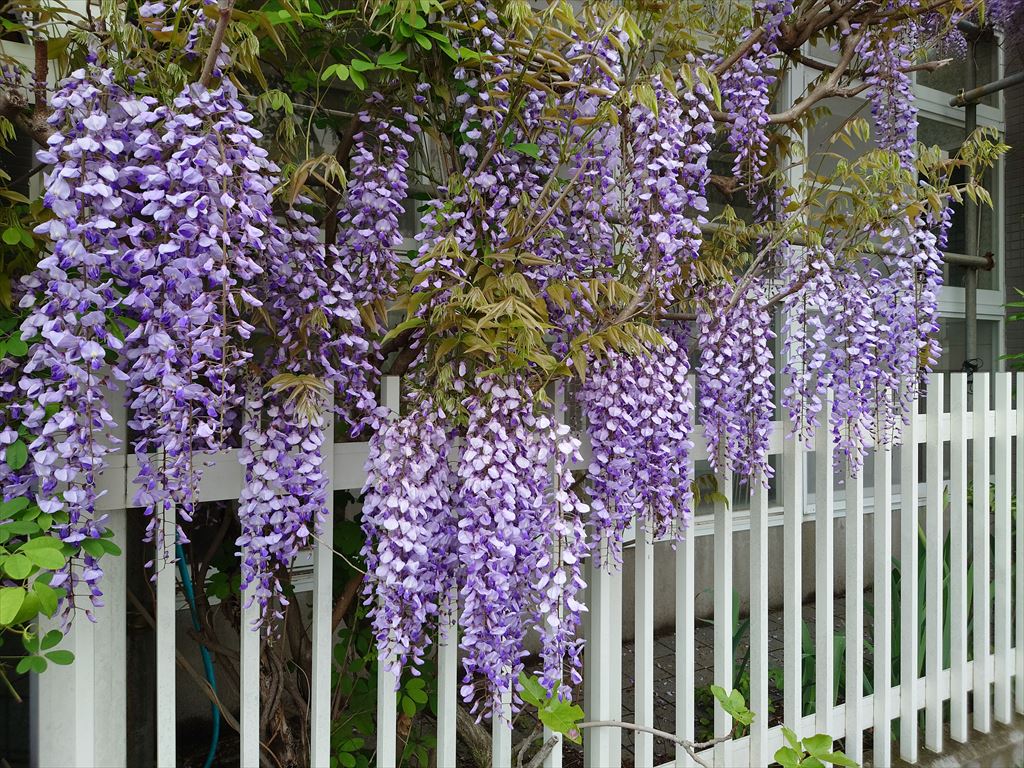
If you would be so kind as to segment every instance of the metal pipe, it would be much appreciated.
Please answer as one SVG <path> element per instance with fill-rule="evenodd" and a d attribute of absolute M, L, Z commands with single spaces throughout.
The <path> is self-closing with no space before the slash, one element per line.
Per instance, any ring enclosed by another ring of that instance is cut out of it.
<path fill-rule="evenodd" d="M 949 105 L 955 107 L 966 106 L 979 101 L 986 96 L 1024 82 L 1024 70 L 1014 74 L 986 84 L 979 87 L 974 87 L 969 84 L 964 91 L 949 99 Z M 968 78 L 973 81 L 976 78 Z"/>
<path fill-rule="evenodd" d="M 977 302 L 978 274 L 976 269 L 968 267 L 965 284 L 965 324 L 966 328 L 965 361 L 972 362 L 976 360 L 978 351 L 977 317 Z M 965 196 L 964 202 L 966 254 L 970 256 L 976 255 L 978 235 L 977 207 L 971 196 Z M 976 66 L 977 38 L 971 35 L 968 39 L 967 64 L 965 78 L 965 93 L 975 92 L 977 83 Z M 965 102 L 965 137 L 971 136 L 977 127 L 977 102 L 972 100 Z M 968 182 L 971 182 L 969 166 L 966 171 Z"/>
<path fill-rule="evenodd" d="M 948 264 L 978 270 L 990 271 L 994 269 L 995 263 L 994 256 L 990 251 L 983 256 L 949 253 L 944 254 L 944 261 Z"/>

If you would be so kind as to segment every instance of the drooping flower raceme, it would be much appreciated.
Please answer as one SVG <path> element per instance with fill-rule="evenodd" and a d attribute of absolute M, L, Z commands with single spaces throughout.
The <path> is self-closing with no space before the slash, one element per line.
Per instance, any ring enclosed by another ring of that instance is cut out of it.
<path fill-rule="evenodd" d="M 579 397 L 588 425 L 592 454 L 588 472 L 588 487 L 592 504 L 591 522 L 595 556 L 600 563 L 621 564 L 622 535 L 633 519 L 646 520 L 648 532 L 657 537 L 681 538 L 691 516 L 693 467 L 690 455 L 693 412 L 688 360 L 683 340 L 666 334 L 665 345 L 640 355 L 616 354 L 593 363 Z"/>
<path fill-rule="evenodd" d="M 764 307 L 767 298 L 762 282 L 755 278 L 747 288 L 724 286 L 711 291 L 698 310 L 697 322 L 700 347 L 700 367 L 698 375 L 698 398 L 710 462 L 716 471 L 728 469 L 741 476 L 766 480 L 773 474 L 768 459 L 771 423 L 774 407 L 773 358 L 771 342 L 774 337 L 771 312 Z M 734 291 L 741 291 L 735 298 Z"/>
<path fill-rule="evenodd" d="M 418 131 L 417 118 L 400 107 L 391 109 L 390 119 L 375 118 L 365 111 L 359 115 L 361 126 L 353 138 L 350 178 L 339 216 L 338 249 L 343 267 L 355 279 L 355 297 L 359 302 L 391 297 L 395 289 L 398 275 L 398 247 L 403 243 L 399 224 L 408 190 L 408 174 L 411 145 Z M 370 102 L 371 106 L 383 102 L 383 97 L 376 93 Z"/>
<path fill-rule="evenodd" d="M 362 519 L 366 539 L 364 554 L 367 567 L 365 590 L 382 663 L 388 664 L 396 674 L 411 661 L 414 675 L 428 648 L 441 611 L 455 611 L 452 601 L 456 587 L 455 550 L 454 477 L 447 462 L 452 432 L 447 419 L 425 396 L 414 410 L 399 419 L 382 422 L 371 438 Z"/>
<path fill-rule="evenodd" d="M 121 350 L 122 340 L 110 329 L 122 298 L 110 272 L 125 250 L 124 229 L 140 202 L 121 190 L 133 173 L 124 167 L 132 152 L 132 137 L 152 120 L 154 101 L 132 95 L 115 84 L 113 71 L 91 67 L 74 71 L 50 100 L 53 111 L 48 121 L 55 130 L 39 158 L 53 166 L 46 175 L 44 203 L 54 216 L 35 230 L 53 241 L 52 253 L 42 258 L 35 272 L 26 278 L 22 306 L 32 309 L 21 330 L 22 339 L 32 344 L 18 384 L 24 402 L 12 405 L 12 412 L 35 437 L 29 446 L 31 466 L 37 478 L 36 500 L 43 513 L 66 515 L 58 533 L 64 542 L 77 548 L 86 539 L 100 537 L 104 524 L 96 513 L 98 476 L 113 445 L 110 436 L 115 424 L 106 399 L 116 386 L 111 369 L 105 365 L 106 350 Z M 80 571 L 73 565 L 50 581 L 54 587 L 64 583 L 71 598 L 65 607 L 73 607 L 74 587 L 81 582 L 97 600 L 102 573 L 97 562 L 83 552 Z"/>

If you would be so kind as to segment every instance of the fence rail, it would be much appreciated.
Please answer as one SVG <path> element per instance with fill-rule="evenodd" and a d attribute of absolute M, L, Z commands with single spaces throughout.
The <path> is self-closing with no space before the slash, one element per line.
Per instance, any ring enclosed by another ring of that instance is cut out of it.
<path fill-rule="evenodd" d="M 916 450 L 882 448 L 868 459 L 873 478 L 869 495 L 862 476 L 843 476 L 843 494 L 837 493 L 829 434 L 821 428 L 810 452 L 796 441 L 783 439 L 785 424 L 775 424 L 771 452 L 776 455 L 775 507 L 762 484 L 754 483 L 747 512 L 724 502 L 697 519 L 687 539 L 675 547 L 675 731 L 691 741 L 695 733 L 695 540 L 712 535 L 714 558 L 714 681 L 728 690 L 733 684 L 733 590 L 750 587 L 750 708 L 758 715 L 748 735 L 719 745 L 701 757 L 723 765 L 765 766 L 783 742 L 781 725 L 769 722 L 768 575 L 781 564 L 783 575 L 783 723 L 803 736 L 822 731 L 843 740 L 846 753 L 860 762 L 869 730 L 874 765 L 889 765 L 892 725 L 899 718 L 898 754 L 910 763 L 918 760 L 921 711 L 925 750 L 942 751 L 947 700 L 951 739 L 961 742 L 1024 709 L 1024 568 L 1014 568 L 1024 555 L 1024 523 L 1011 514 L 1014 486 L 1024 488 L 1024 375 L 974 373 L 932 377 L 924 413 L 916 405 L 903 439 Z M 54 739 L 35 722 L 34 755 L 38 766 L 125 766 L 127 577 L 122 557 L 107 565 L 106 606 L 96 611 L 98 623 L 78 622 L 68 640 L 78 659 L 71 668 L 50 670 L 35 683 L 34 706 L 45 718 L 73 724 L 66 738 Z M 584 709 L 590 721 L 622 718 L 623 574 L 589 569 Z M 312 550 L 313 658 L 310 729 L 311 763 L 319 768 L 330 763 L 330 727 L 332 552 L 325 541 Z M 176 569 L 164 567 L 156 581 L 156 765 L 176 766 L 175 641 Z M 634 538 L 635 723 L 654 726 L 654 625 L 655 544 L 641 527 Z M 259 641 L 249 628 L 252 608 L 243 617 L 240 644 L 240 700 L 241 766 L 259 765 Z M 457 648 L 453 639 L 438 648 L 437 766 L 456 766 Z M 815 645 L 815 711 L 807 712 L 802 696 L 803 537 L 807 525 L 814 524 Z M 101 499 L 117 538 L 124 537 L 136 460 L 123 452 L 114 455 L 101 481 L 106 494 Z M 364 482 L 365 443 L 336 443 L 325 440 L 326 463 L 335 490 L 357 490 Z M 397 707 L 394 680 L 382 670 L 378 685 L 377 764 L 396 765 Z M 200 488 L 202 501 L 238 499 L 243 475 L 233 450 L 213 456 Z M 845 620 L 847 641 L 842 659 L 835 654 L 835 524 L 845 517 Z M 618 728 L 600 727 L 585 734 L 585 765 L 612 768 L 621 764 L 622 734 Z M 871 693 L 863 688 L 866 555 L 873 559 L 873 627 Z M 734 531 L 749 529 L 749 585 L 735 583 Z M 494 766 L 512 766 L 512 738 L 504 723 L 494 722 Z M 640 733 L 634 740 L 634 765 L 654 766 L 654 737 Z M 925 522 L 924 615 L 918 601 L 919 517 Z M 397 409 L 399 381 L 389 378 L 384 384 L 384 404 Z M 714 734 L 726 735 L 732 723 L 719 708 L 714 717 Z M 846 680 L 844 701 L 834 703 L 837 664 Z M 782 524 L 781 547 L 769 546 L 770 527 Z M 990 510 L 989 493 L 974 493 L 970 506 L 968 478 L 975 489 L 995 486 Z M 544 765 L 562 766 L 562 745 L 557 746 Z M 900 560 L 899 590 L 892 589 L 893 555 Z M 948 584 L 942 540 L 949 531 Z M 893 605 L 899 599 L 899 629 L 891 624 Z M 693 764 L 679 747 L 674 765 Z M 704 457 L 703 440 L 697 439 L 694 460 Z M 864 536 L 867 515 L 873 520 L 871 541 Z M 897 641 L 898 677 L 890 676 Z M 720 488 L 732 489 L 731 477 L 721 476 Z M 943 626 L 948 607 L 948 650 Z"/>

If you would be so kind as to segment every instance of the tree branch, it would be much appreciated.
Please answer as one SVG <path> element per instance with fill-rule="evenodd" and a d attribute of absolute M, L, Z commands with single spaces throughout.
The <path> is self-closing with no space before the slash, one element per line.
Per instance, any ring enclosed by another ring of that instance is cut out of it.
<path fill-rule="evenodd" d="M 208 87 L 219 55 L 234 4 L 234 0 L 222 0 L 216 25 L 212 37 L 209 50 L 206 58 L 199 82 L 204 88 Z"/>
<path fill-rule="evenodd" d="M 28 135 L 38 144 L 44 147 L 48 146 L 47 140 L 53 131 L 45 120 L 45 114 L 30 113 L 28 101 L 20 94 L 13 90 L 0 89 L 0 116 L 8 119 L 21 131 Z"/>
<path fill-rule="evenodd" d="M 325 192 L 325 216 L 323 224 L 325 232 L 325 242 L 328 247 L 336 244 L 338 227 L 337 212 L 342 195 L 342 190 L 332 184 Z M 354 137 L 360 124 L 359 114 L 354 114 L 351 118 L 347 127 L 335 152 L 335 158 L 339 165 L 348 173 L 349 169 L 349 158 L 354 141 Z"/>
<path fill-rule="evenodd" d="M 727 736 L 717 737 L 705 742 L 692 742 L 666 731 L 617 720 L 599 720 L 580 723 L 575 726 L 579 730 L 595 727 L 614 727 L 652 734 L 653 736 L 670 741 L 682 747 L 696 763 L 704 768 L 712 768 L 711 764 L 706 762 L 697 756 L 697 750 L 703 750 L 732 739 L 734 735 L 730 732 Z"/>
<path fill-rule="evenodd" d="M 341 594 L 335 604 L 332 613 L 332 631 L 336 631 L 357 594 L 362 583 L 362 574 L 354 574 L 346 583 Z"/>

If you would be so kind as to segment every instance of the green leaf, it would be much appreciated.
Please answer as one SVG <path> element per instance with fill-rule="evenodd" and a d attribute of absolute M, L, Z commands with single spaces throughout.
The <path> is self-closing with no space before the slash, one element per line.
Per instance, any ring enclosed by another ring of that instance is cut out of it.
<path fill-rule="evenodd" d="M 32 572 L 32 563 L 29 558 L 24 555 L 16 554 L 8 557 L 4 560 L 3 567 L 7 575 L 16 580 L 23 580 Z"/>
<path fill-rule="evenodd" d="M 522 698 L 525 702 L 534 706 L 540 708 L 545 704 L 547 697 L 547 692 L 536 676 L 529 676 L 524 672 L 520 672 L 519 681 L 522 687 L 520 694 Z"/>
<path fill-rule="evenodd" d="M 711 689 L 712 693 L 722 707 L 725 712 L 737 722 L 743 725 L 749 725 L 753 722 L 754 716 L 746 706 L 742 694 L 738 691 L 734 691 L 727 693 L 722 687 L 712 684 Z"/>
<path fill-rule="evenodd" d="M 52 570 L 56 570 L 62 568 L 65 564 L 66 560 L 63 554 L 59 550 L 51 549 L 36 549 L 24 553 L 24 556 L 33 563 L 41 568 Z"/>
<path fill-rule="evenodd" d="M 417 708 L 415 702 L 407 696 L 402 696 L 400 702 L 401 708 L 406 715 L 406 716 L 411 717 L 415 716 Z"/>
<path fill-rule="evenodd" d="M 365 72 L 375 69 L 376 65 L 372 62 L 361 59 L 353 59 L 350 64 L 351 69 L 357 72 Z"/>
<path fill-rule="evenodd" d="M 377 65 L 386 68 L 395 68 L 400 65 L 406 60 L 407 56 L 406 52 L 402 51 L 392 51 L 380 55 L 377 59 Z"/>
<path fill-rule="evenodd" d="M 350 69 L 347 65 L 343 64 L 336 64 L 335 67 L 335 74 L 337 78 L 341 81 L 345 81 L 349 79 L 350 75 Z"/>
<path fill-rule="evenodd" d="M 13 227 L 7 227 L 2 234 L 3 242 L 12 246 L 20 243 L 21 239 L 20 228 L 11 226 Z"/>
<path fill-rule="evenodd" d="M 26 465 L 28 458 L 28 451 L 24 442 L 20 439 L 7 447 L 5 456 L 7 465 L 13 470 L 18 470 Z"/>
<path fill-rule="evenodd" d="M 41 638 L 40 645 L 41 649 L 45 651 L 51 649 L 61 642 L 64 636 L 60 630 L 54 629 L 49 631 Z"/>
<path fill-rule="evenodd" d="M 25 589 L 21 587 L 4 587 L 0 589 L 0 625 L 10 625 L 16 617 L 24 602 L 27 594 Z"/>
<path fill-rule="evenodd" d="M 836 751 L 825 755 L 819 756 L 822 761 L 846 768 L 858 768 L 857 762 L 840 751 Z"/>
<path fill-rule="evenodd" d="M 38 578 L 33 583 L 33 592 L 38 599 L 40 606 L 40 610 L 45 616 L 52 617 L 58 608 L 59 592 Z"/>
<path fill-rule="evenodd" d="M 31 551 L 42 550 L 52 550 L 61 551 L 64 545 L 59 539 L 52 537 L 38 537 L 25 542 L 18 550 L 24 553 Z"/>
<path fill-rule="evenodd" d="M 47 665 L 46 660 L 38 656 L 26 656 L 20 660 L 16 668 L 17 674 L 24 674 L 28 672 L 33 672 L 40 674 L 46 670 Z"/>
<path fill-rule="evenodd" d="M 74 660 L 74 656 L 72 652 L 68 650 L 56 650 L 45 653 L 46 658 L 56 664 L 65 666 L 71 664 Z"/>
<path fill-rule="evenodd" d="M 783 725 L 782 731 L 785 738 L 791 747 L 798 752 L 801 750 L 801 744 L 794 731 Z"/>
<path fill-rule="evenodd" d="M 350 72 L 350 80 L 361 90 L 365 90 L 367 83 L 365 76 L 357 70 L 353 69 Z"/>
<path fill-rule="evenodd" d="M 774 758 L 775 762 L 779 763 L 784 768 L 799 768 L 800 764 L 800 756 L 797 751 L 787 746 L 783 746 L 775 753 Z"/>
<path fill-rule="evenodd" d="M 419 689 L 409 689 L 406 695 L 416 703 L 421 705 L 426 704 L 428 700 L 428 694 L 421 688 Z"/>
<path fill-rule="evenodd" d="M 33 593 L 27 592 L 23 603 L 17 614 L 12 621 L 12 625 L 18 625 L 35 619 L 40 612 L 40 603 L 38 597 Z"/>
<path fill-rule="evenodd" d="M 17 497 L 6 502 L 0 503 L 0 518 L 7 518 L 23 510 L 30 505 L 29 499 L 25 497 Z"/>
<path fill-rule="evenodd" d="M 422 48 L 426 50 L 431 50 L 433 46 L 430 38 L 419 32 L 416 32 L 414 36 L 416 41 L 420 46 Z"/>
<path fill-rule="evenodd" d="M 576 742 L 580 741 L 579 731 L 576 726 L 584 715 L 582 708 L 576 704 L 555 698 L 548 701 L 546 705 L 537 711 L 541 722 L 553 731 L 559 733 Z"/>
<path fill-rule="evenodd" d="M 818 734 L 802 740 L 803 747 L 808 753 L 819 758 L 823 755 L 831 752 L 833 741 L 832 737 L 825 734 Z"/>
<path fill-rule="evenodd" d="M 12 356 L 17 357 L 21 357 L 27 354 L 28 350 L 27 343 L 18 336 L 12 336 L 7 339 L 6 345 L 7 353 Z"/>
<path fill-rule="evenodd" d="M 381 343 L 385 343 L 396 337 L 407 330 L 419 327 L 425 324 L 425 319 L 420 316 L 415 316 L 405 320 L 388 332 L 385 336 Z"/>
<path fill-rule="evenodd" d="M 539 160 L 539 146 L 533 143 L 519 143 L 512 146 L 511 149 Z"/>

